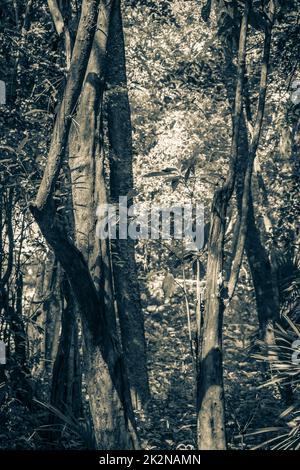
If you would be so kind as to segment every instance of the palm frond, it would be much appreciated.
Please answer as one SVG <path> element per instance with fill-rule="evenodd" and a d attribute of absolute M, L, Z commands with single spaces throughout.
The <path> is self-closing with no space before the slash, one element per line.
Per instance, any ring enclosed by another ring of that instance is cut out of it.
<path fill-rule="evenodd" d="M 69 429 L 71 431 L 81 439 L 88 449 L 95 449 L 95 444 L 92 430 L 88 422 L 84 424 L 80 422 L 77 418 L 72 415 L 71 413 L 65 414 L 60 410 L 52 405 L 51 404 L 42 402 L 34 397 L 33 401 L 39 405 L 43 407 L 49 411 L 64 423 Z M 49 429 L 54 428 L 51 424 Z"/>

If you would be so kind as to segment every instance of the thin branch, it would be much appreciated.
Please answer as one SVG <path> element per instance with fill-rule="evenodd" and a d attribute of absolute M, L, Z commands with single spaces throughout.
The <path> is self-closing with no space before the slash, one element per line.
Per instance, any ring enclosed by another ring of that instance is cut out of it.
<path fill-rule="evenodd" d="M 13 266 L 14 244 L 14 239 L 13 224 L 12 217 L 13 195 L 13 190 L 12 187 L 9 191 L 6 212 L 6 223 L 7 227 L 8 247 L 8 256 L 7 267 L 5 272 L 1 280 L 1 285 L 6 285 L 10 278 L 12 272 Z"/>
<path fill-rule="evenodd" d="M 59 36 L 64 35 L 65 50 L 66 56 L 66 64 L 67 70 L 69 70 L 71 62 L 72 51 L 72 47 L 71 34 L 69 29 L 68 24 L 65 20 L 61 11 L 58 4 L 57 0 L 48 0 L 48 5 L 52 18 L 55 28 Z"/>

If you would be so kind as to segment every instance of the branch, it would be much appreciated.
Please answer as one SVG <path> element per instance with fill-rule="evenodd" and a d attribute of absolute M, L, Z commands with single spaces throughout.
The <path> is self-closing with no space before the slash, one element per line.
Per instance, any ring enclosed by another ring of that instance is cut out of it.
<path fill-rule="evenodd" d="M 7 232 L 8 242 L 8 258 L 6 271 L 1 280 L 1 285 L 5 286 L 8 282 L 12 272 L 13 266 L 14 244 L 14 238 L 13 225 L 12 216 L 13 194 L 13 190 L 12 187 L 9 191 L 8 202 L 7 200 L 6 217 Z"/>
<path fill-rule="evenodd" d="M 240 33 L 238 57 L 237 81 L 235 97 L 235 106 L 233 120 L 233 132 L 231 150 L 231 157 L 229 171 L 224 186 L 228 191 L 228 201 L 230 198 L 234 189 L 236 169 L 238 155 L 239 132 L 243 106 L 243 94 L 245 82 L 245 72 L 246 52 L 246 48 L 248 25 L 250 13 L 252 6 L 252 0 L 247 0 L 245 6 L 241 24 Z"/>
<path fill-rule="evenodd" d="M 95 32 L 97 20 L 98 10 L 100 0 L 84 0 L 78 30 L 76 38 L 68 78 L 64 92 L 63 98 L 56 119 L 54 129 L 43 177 L 36 198 L 34 205 L 36 209 L 42 211 L 52 197 L 54 189 L 65 154 L 72 117 L 81 91 L 82 85 L 84 79 Z"/>
<path fill-rule="evenodd" d="M 57 2 L 56 0 L 48 0 L 48 5 L 52 18 L 55 28 L 59 36 L 63 34 L 65 26 L 65 23 L 61 12 Z"/>
<path fill-rule="evenodd" d="M 60 10 L 57 0 L 48 0 L 48 5 L 52 18 L 55 28 L 59 36 L 64 35 L 65 49 L 67 70 L 69 70 L 71 62 L 72 48 L 72 44 L 70 31 L 61 11 Z"/>
<path fill-rule="evenodd" d="M 101 315 L 101 308 L 96 290 L 86 262 L 82 254 L 68 238 L 60 227 L 56 217 L 54 203 L 48 203 L 47 209 L 40 211 L 34 207 L 31 207 L 31 211 L 44 237 L 53 250 L 58 261 L 60 262 L 68 277 L 82 313 L 83 323 L 87 326 L 88 330 L 94 334 L 97 341 L 104 342 L 101 336 L 107 329 L 104 314 Z"/>
<path fill-rule="evenodd" d="M 27 31 L 28 31 L 30 27 L 30 23 L 31 19 L 30 17 L 33 0 L 28 0 L 26 7 L 22 29 L 22 34 L 25 35 Z"/>

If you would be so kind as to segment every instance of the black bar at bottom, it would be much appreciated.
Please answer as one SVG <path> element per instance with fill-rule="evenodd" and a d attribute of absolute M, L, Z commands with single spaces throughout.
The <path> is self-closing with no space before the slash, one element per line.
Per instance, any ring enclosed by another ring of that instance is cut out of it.
<path fill-rule="evenodd" d="M 146 468 L 150 465 L 180 465 L 184 467 L 188 467 L 201 465 L 203 469 L 209 468 L 213 465 L 222 466 L 228 464 L 245 464 L 249 465 L 254 464 L 268 464 L 269 467 L 273 462 L 279 464 L 298 457 L 299 453 L 291 451 L 222 451 L 218 452 L 210 451 L 153 451 L 85 451 L 81 450 L 75 451 L 31 451 L 5 450 L 0 452 L 0 468 L 4 470 L 4 465 L 18 464 L 23 467 L 27 465 L 35 466 L 35 464 L 41 466 L 45 465 L 49 466 L 59 464 L 77 466 L 88 469 L 93 468 L 104 468 L 133 469 Z"/>

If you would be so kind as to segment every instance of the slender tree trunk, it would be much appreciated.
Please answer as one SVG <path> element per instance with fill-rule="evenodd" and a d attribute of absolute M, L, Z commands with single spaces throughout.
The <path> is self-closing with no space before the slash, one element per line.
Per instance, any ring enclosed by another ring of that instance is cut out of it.
<path fill-rule="evenodd" d="M 253 201 L 252 188 L 250 188 L 249 193 L 247 220 L 247 229 L 245 241 L 245 249 L 252 279 L 255 295 L 256 307 L 260 334 L 260 338 L 267 344 L 274 344 L 274 331 L 273 327 L 274 321 L 278 320 L 279 312 L 279 306 L 276 300 L 274 278 L 270 261 L 269 256 L 263 242 L 261 232 L 258 228 L 254 210 Z M 238 212 L 240 216 L 242 212 L 242 199 L 244 179 L 248 158 L 248 151 L 249 153 L 247 134 L 244 124 L 241 128 L 241 139 L 240 154 L 241 156 L 239 170 L 237 178 L 237 185 L 236 192 Z"/>
<path fill-rule="evenodd" d="M 248 214 L 250 202 L 250 197 L 252 182 L 253 167 L 259 143 L 264 115 L 269 67 L 271 45 L 272 31 L 275 16 L 275 11 L 269 11 L 268 21 L 266 19 L 265 35 L 261 68 L 261 73 L 257 112 L 253 129 L 253 134 L 250 141 L 249 150 L 247 156 L 247 164 L 244 177 L 241 206 L 240 207 L 240 217 L 238 241 L 234 258 L 232 263 L 231 274 L 228 284 L 228 296 L 230 301 L 234 294 L 237 283 L 243 256 L 248 226 Z"/>
<path fill-rule="evenodd" d="M 46 274 L 46 260 L 42 260 L 37 267 L 36 276 L 35 289 L 33 299 L 32 299 L 30 319 L 27 329 L 29 348 L 29 353 L 30 357 L 33 362 L 32 370 L 31 372 L 34 377 L 38 377 L 42 372 L 44 364 L 41 362 L 44 358 L 44 346 L 45 344 L 43 339 L 44 317 L 44 312 L 42 307 L 44 294 L 44 282 Z"/>
<path fill-rule="evenodd" d="M 44 293 L 48 292 L 48 296 L 44 302 L 45 320 L 44 332 L 45 352 L 45 368 L 49 377 L 51 376 L 54 363 L 57 354 L 59 341 L 61 321 L 61 314 L 62 308 L 59 290 L 60 268 L 56 260 L 53 262 L 50 283 L 44 291 Z"/>
<path fill-rule="evenodd" d="M 48 7 L 50 11 L 53 21 L 56 30 L 59 36 L 63 36 L 64 40 L 64 48 L 66 56 L 66 69 L 69 70 L 71 62 L 72 51 L 73 41 L 72 35 L 69 27 L 70 13 L 71 6 L 70 5 L 70 0 L 65 1 L 53 0 L 48 0 Z"/>
<path fill-rule="evenodd" d="M 62 328 L 59 343 L 58 350 L 53 369 L 53 373 L 51 393 L 51 404 L 65 413 L 77 417 L 82 415 L 81 381 L 76 379 L 82 377 L 78 368 L 80 364 L 78 361 L 78 333 L 76 313 L 76 307 L 70 287 L 67 279 L 63 279 L 61 283 L 62 297 L 62 303 L 66 303 L 62 311 Z"/>
<path fill-rule="evenodd" d="M 208 247 L 208 256 L 206 281 L 206 306 L 202 331 L 201 354 L 201 359 L 198 376 L 197 403 L 198 445 L 199 449 L 221 450 L 226 448 L 225 417 L 222 360 L 222 336 L 224 305 L 223 259 L 224 255 L 224 244 L 226 225 L 226 218 L 228 205 L 234 189 L 238 156 L 239 131 L 243 105 L 243 93 L 245 69 L 246 46 L 249 16 L 251 7 L 251 1 L 246 1 L 240 31 L 238 62 L 238 68 L 233 125 L 233 134 L 228 176 L 223 186 L 216 191 L 213 199 Z"/>
<path fill-rule="evenodd" d="M 279 315 L 279 307 L 276 301 L 274 282 L 270 260 L 268 254 L 261 238 L 260 230 L 258 229 L 253 206 L 252 190 L 250 190 L 247 220 L 247 233 L 245 243 L 245 249 L 250 269 L 255 295 L 256 305 L 261 339 L 267 344 L 274 344 L 273 322 L 277 320 Z M 241 201 L 241 196 L 237 193 L 238 207 L 240 211 Z M 238 177 L 243 177 L 242 171 Z"/>
<path fill-rule="evenodd" d="M 108 47 L 107 81 L 108 87 L 107 98 L 108 132 L 110 151 L 110 192 L 112 201 L 118 203 L 120 196 L 128 196 L 128 208 L 132 203 L 133 176 L 132 169 L 132 132 L 130 106 L 128 97 L 126 73 L 125 50 L 120 1 L 115 0 L 112 11 L 112 15 L 109 32 Z M 146 404 L 149 398 L 149 388 L 143 315 L 140 300 L 140 296 L 135 257 L 135 241 L 129 238 L 112 240 L 113 272 L 122 342 L 128 373 L 133 404 L 137 408 Z"/>
<path fill-rule="evenodd" d="M 17 399 L 21 400 L 26 406 L 30 406 L 33 394 L 32 384 L 29 379 L 30 375 L 30 371 L 27 364 L 26 337 L 22 310 L 23 288 L 23 277 L 21 273 L 18 273 L 16 281 L 16 294 L 15 305 L 9 306 L 10 318 L 10 328 L 13 334 L 15 348 L 14 357 L 15 364 L 10 373 L 10 382 L 15 391 Z"/>
<path fill-rule="evenodd" d="M 273 323 L 278 317 L 278 306 L 276 302 L 276 286 L 274 286 L 271 265 L 267 251 L 263 243 L 260 231 L 257 226 L 257 222 L 255 217 L 253 203 L 253 197 L 251 183 L 251 178 L 253 162 L 251 164 L 250 159 L 254 159 L 256 151 L 249 157 L 250 151 L 247 132 L 246 115 L 248 116 L 249 107 L 247 89 L 245 89 L 246 113 L 241 118 L 239 149 L 239 157 L 237 173 L 236 190 L 237 203 L 239 216 L 239 225 L 241 225 L 241 220 L 242 214 L 244 214 L 242 223 L 243 227 L 239 228 L 239 235 L 236 239 L 235 253 L 239 249 L 239 256 L 236 256 L 235 274 L 231 276 L 231 289 L 230 296 L 233 294 L 241 260 L 241 255 L 244 245 L 250 269 L 255 292 L 257 311 L 261 337 L 269 344 L 274 342 Z M 226 80 L 226 84 L 230 84 L 234 79 L 236 72 L 236 68 L 233 63 L 233 58 L 235 51 L 235 45 L 227 39 L 221 38 L 227 62 L 226 75 L 230 79 Z M 223 0 L 214 0 L 214 7 L 216 10 L 219 28 L 224 18 L 219 14 L 231 6 L 225 5 Z M 230 106 L 234 109 L 234 97 L 232 92 L 232 88 L 227 86 L 227 93 Z M 268 73 L 268 57 L 265 61 L 265 72 Z M 245 176 L 247 171 L 248 173 L 248 178 L 247 188 L 245 188 Z M 236 15 L 237 11 L 230 10 L 231 15 Z M 244 197 L 244 211 L 241 205 Z M 263 48 L 268 53 L 269 46 Z M 240 234 L 244 240 L 240 243 Z M 272 12 L 270 16 L 275 16 Z M 259 138 L 260 130 L 257 134 Z M 259 139 L 254 139 L 258 142 Z"/>
<path fill-rule="evenodd" d="M 14 334 L 15 350 L 15 354 L 20 365 L 22 369 L 27 369 L 27 365 L 26 338 L 23 317 L 22 299 L 23 293 L 23 275 L 19 272 L 16 282 L 16 303 L 12 320 Z"/>

